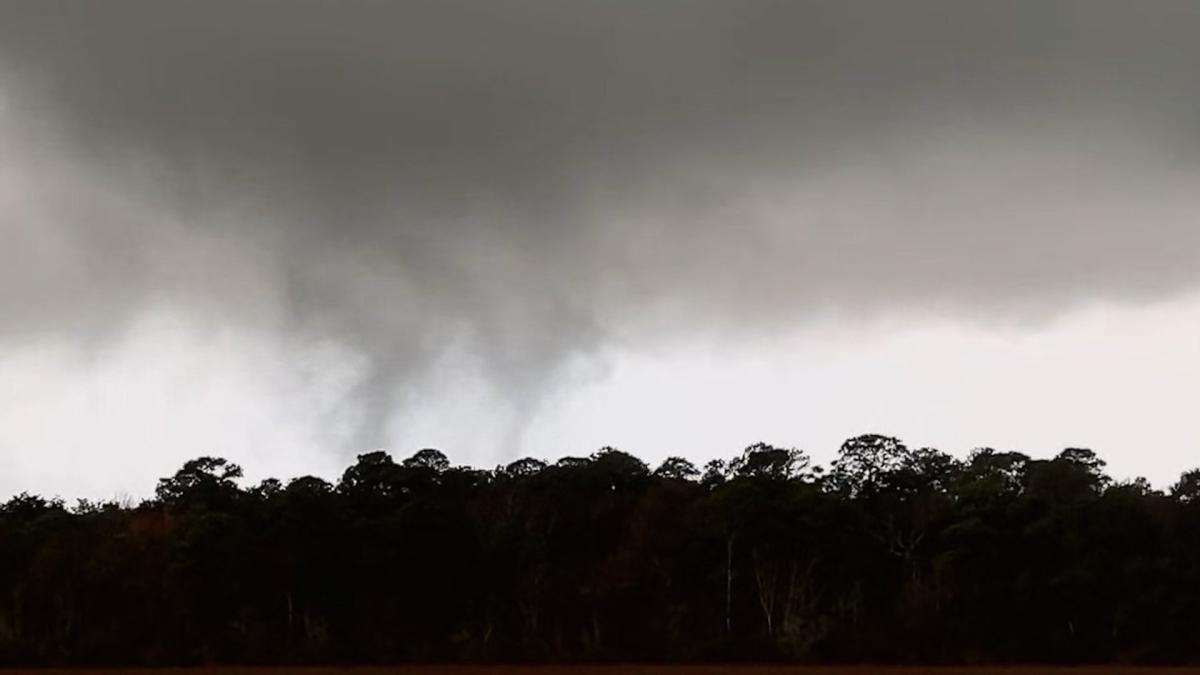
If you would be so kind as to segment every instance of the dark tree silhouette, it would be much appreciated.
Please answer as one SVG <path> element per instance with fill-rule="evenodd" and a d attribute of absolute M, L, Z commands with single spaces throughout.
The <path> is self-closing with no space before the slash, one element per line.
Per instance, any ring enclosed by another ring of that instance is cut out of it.
<path fill-rule="evenodd" d="M 654 474 L 658 477 L 683 481 L 692 480 L 698 477 L 700 473 L 693 463 L 684 458 L 678 457 L 669 457 L 655 470 Z"/>
<path fill-rule="evenodd" d="M 237 498 L 239 490 L 235 480 L 242 476 L 242 470 L 238 465 L 230 463 L 225 459 L 205 456 L 188 461 L 173 477 L 160 479 L 156 491 L 156 497 L 164 504 L 176 507 L 215 508 L 227 505 Z M 272 485 L 264 485 L 263 489 L 270 490 Z"/>
<path fill-rule="evenodd" d="M 1194 663 L 1200 627 L 1193 619 L 1200 602 L 1200 470 L 1187 471 L 1165 495 L 1141 479 L 1113 482 L 1095 452 L 1072 447 L 1047 460 L 982 447 L 961 460 L 931 448 L 911 449 L 894 437 L 866 435 L 847 440 L 827 473 L 798 450 L 756 442 L 728 460 L 710 460 L 702 470 L 683 457 L 669 457 L 655 469 L 615 447 L 551 463 L 526 457 L 489 472 L 453 465 L 441 451 L 426 448 L 399 462 L 383 451 L 361 454 L 335 484 L 310 476 L 241 486 L 241 468 L 221 458 L 199 457 L 158 483 L 154 498 L 138 504 L 80 501 L 70 509 L 60 500 L 22 493 L 0 505 L 0 664 L 382 663 L 413 661 L 770 661 L 910 663 L 1093 662 Z"/>

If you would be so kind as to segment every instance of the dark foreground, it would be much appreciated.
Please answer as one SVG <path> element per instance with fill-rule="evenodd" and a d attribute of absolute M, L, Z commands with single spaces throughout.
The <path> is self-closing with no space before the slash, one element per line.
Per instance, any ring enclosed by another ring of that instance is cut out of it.
<path fill-rule="evenodd" d="M 802 452 L 759 444 L 700 472 L 681 458 L 654 469 L 613 448 L 549 465 L 526 459 L 490 471 L 451 466 L 442 454 L 428 449 L 398 462 L 383 452 L 361 455 L 335 485 L 313 477 L 242 487 L 239 468 L 214 457 L 195 460 L 161 481 L 155 498 L 140 505 L 81 503 L 73 508 L 26 494 L 0 505 L 0 666 L 157 666 L 226 663 L 295 665 L 338 663 L 991 663 L 1196 665 L 1200 655 L 1200 472 L 1188 472 L 1167 495 L 1141 482 L 1115 483 L 1091 451 L 1070 448 L 1051 460 L 980 449 L 965 461 L 878 435 L 847 440 L 832 468 L 819 472 Z"/>

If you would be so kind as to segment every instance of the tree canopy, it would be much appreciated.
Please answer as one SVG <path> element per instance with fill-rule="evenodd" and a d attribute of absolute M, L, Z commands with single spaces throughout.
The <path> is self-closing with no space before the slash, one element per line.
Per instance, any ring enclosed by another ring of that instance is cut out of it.
<path fill-rule="evenodd" d="M 0 505 L 0 664 L 382 663 L 412 661 L 777 661 L 902 663 L 1105 662 L 1194 663 L 1200 627 L 1193 619 L 1200 597 L 1200 470 L 1188 471 L 1164 494 L 1141 479 L 1114 482 L 1092 450 L 1071 447 L 1046 460 L 982 447 L 963 459 L 880 434 L 846 440 L 827 471 L 800 450 L 756 442 L 730 458 L 697 465 L 678 455 L 652 469 L 635 456 L 611 447 L 553 463 L 526 457 L 488 471 L 454 465 L 441 451 L 427 448 L 398 461 L 385 451 L 360 454 L 335 483 L 311 476 L 242 485 L 242 468 L 218 457 L 198 457 L 159 481 L 154 497 L 139 504 L 61 500 L 23 493 Z"/>

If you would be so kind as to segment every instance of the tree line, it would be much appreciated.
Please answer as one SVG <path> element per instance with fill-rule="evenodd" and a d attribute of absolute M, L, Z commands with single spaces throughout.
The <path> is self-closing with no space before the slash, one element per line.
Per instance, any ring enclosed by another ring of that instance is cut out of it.
<path fill-rule="evenodd" d="M 428 448 L 398 462 L 385 452 L 362 453 L 335 484 L 312 476 L 242 487 L 240 467 L 221 458 L 199 457 L 159 483 L 154 497 L 139 504 L 77 502 L 20 494 L 0 506 L 0 662 L 7 664 L 161 665 L 203 663 L 271 663 L 779 661 L 901 663 L 1120 662 L 1193 663 L 1200 654 L 1200 471 L 1187 472 L 1165 493 L 1141 479 L 1115 483 L 1091 450 L 1071 448 L 1048 460 L 982 448 L 962 460 L 930 448 L 913 449 L 891 436 L 866 435 L 847 440 L 827 469 L 798 450 L 756 443 L 734 458 L 699 467 L 677 456 L 654 468 L 616 448 L 548 463 L 528 457 L 488 471 L 451 465 L 443 453 Z"/>

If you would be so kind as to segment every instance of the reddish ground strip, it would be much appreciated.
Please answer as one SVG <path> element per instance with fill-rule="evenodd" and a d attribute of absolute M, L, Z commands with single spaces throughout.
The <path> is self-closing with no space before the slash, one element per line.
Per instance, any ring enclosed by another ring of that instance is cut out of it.
<path fill-rule="evenodd" d="M 140 675 L 555 675 L 561 673 L 567 675 L 926 675 L 1200 675 L 1200 668 L 1169 668 L 1135 667 L 1131 665 L 1104 665 L 1100 667 L 1054 667 L 998 665 L 994 667 L 905 667 L 865 665 L 850 667 L 825 667 L 821 665 L 406 665 L 406 667 L 329 667 L 295 668 L 210 667 L 202 668 L 68 668 L 0 669 L 0 675 L 114 675 L 132 673 Z"/>

